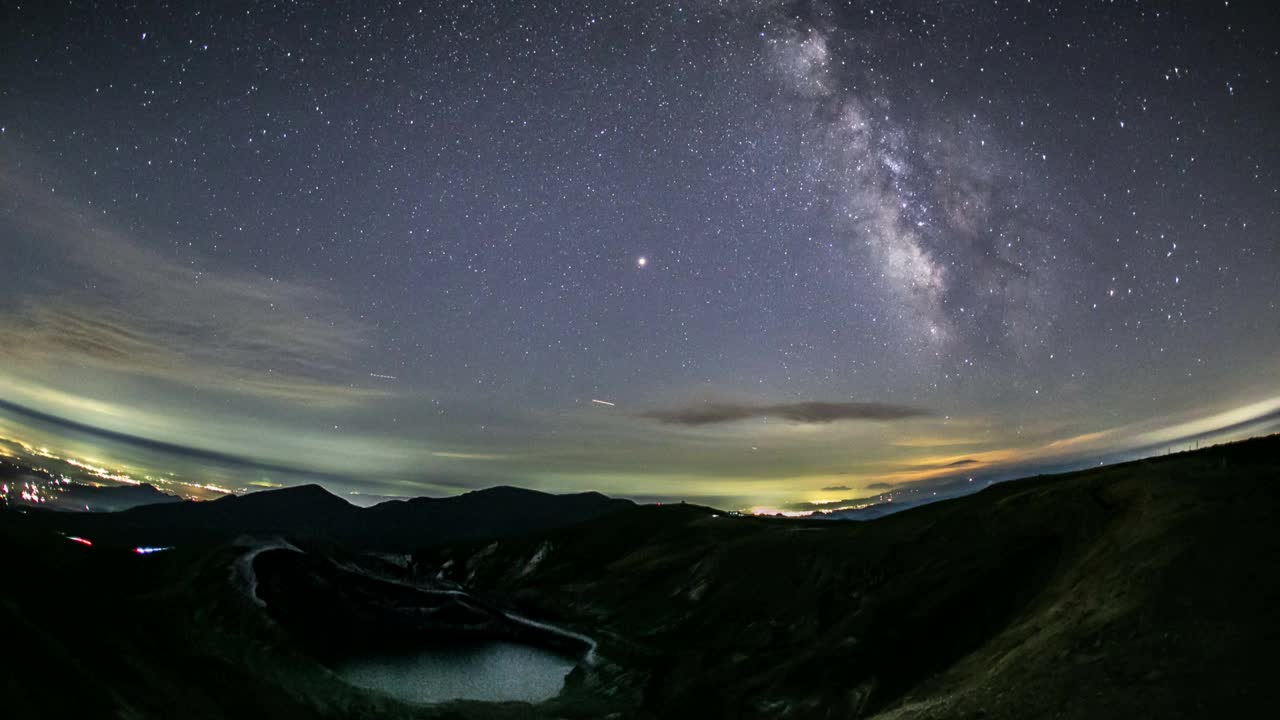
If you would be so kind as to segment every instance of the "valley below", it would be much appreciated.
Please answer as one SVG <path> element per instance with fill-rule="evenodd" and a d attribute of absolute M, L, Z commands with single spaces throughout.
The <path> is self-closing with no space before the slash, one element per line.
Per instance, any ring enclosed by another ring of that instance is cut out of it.
<path fill-rule="evenodd" d="M 0 617 L 11 636 L 2 676 L 13 717 L 228 717 L 601 718 L 730 717 L 755 718 L 1054 718 L 1251 716 L 1266 710 L 1280 633 L 1280 582 L 1272 571 L 1280 544 L 1273 522 L 1280 508 L 1280 438 L 1272 437 L 1063 475 L 1030 478 L 860 523 L 741 517 L 694 505 L 644 505 L 578 498 L 573 512 L 506 536 L 448 535 L 438 525 L 416 537 L 408 514 L 387 535 L 312 489 L 303 494 L 317 515 L 276 516 L 263 510 L 282 490 L 209 503 L 172 503 L 117 513 L 3 512 L 0 533 L 12 580 L 0 604 Z M 135 547 L 174 541 L 173 550 L 143 556 Z M 490 497 L 519 509 L 523 495 L 506 491 Z M 457 517 L 448 504 L 431 506 L 434 514 Z M 544 495 L 533 506 L 561 507 Z"/>

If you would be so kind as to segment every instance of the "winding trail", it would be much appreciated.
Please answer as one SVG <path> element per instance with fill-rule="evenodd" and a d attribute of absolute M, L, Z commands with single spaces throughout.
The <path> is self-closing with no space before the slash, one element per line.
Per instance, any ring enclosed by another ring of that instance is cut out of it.
<path fill-rule="evenodd" d="M 257 556 L 266 551 L 280 549 L 303 553 L 299 548 L 284 540 L 280 539 L 268 542 L 250 549 L 238 557 L 233 563 L 230 570 L 232 582 L 244 592 L 252 602 L 262 608 L 266 609 L 266 603 L 257 596 L 258 582 L 254 565 Z"/>
<path fill-rule="evenodd" d="M 550 624 L 534 620 L 509 612 L 499 610 L 506 618 L 514 622 L 546 631 L 581 642 L 587 645 L 588 649 L 583 658 L 583 662 L 590 666 L 595 665 L 598 659 L 596 651 L 598 643 L 591 637 Z"/>

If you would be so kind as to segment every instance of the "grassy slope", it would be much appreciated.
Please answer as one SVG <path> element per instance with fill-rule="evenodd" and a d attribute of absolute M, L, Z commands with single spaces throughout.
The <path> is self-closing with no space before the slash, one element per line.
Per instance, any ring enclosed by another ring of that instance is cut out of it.
<path fill-rule="evenodd" d="M 1280 515 L 1280 438 L 1269 438 L 1195 453 L 997 486 L 977 494 L 861 524 L 800 523 L 710 516 L 710 511 L 685 507 L 645 508 L 586 527 L 533 540 L 432 550 L 419 555 L 424 568 L 454 560 L 446 574 L 604 637 L 602 653 L 618 666 L 584 681 L 635 688 L 649 714 L 691 713 L 743 717 L 1091 717 L 1240 715 L 1266 708 L 1264 690 L 1275 675 L 1280 579 L 1273 575 L 1280 538 L 1273 524 Z M 540 547 L 546 559 L 528 569 Z"/>
<path fill-rule="evenodd" d="M 1280 578 L 1275 575 L 1280 549 L 1276 518 L 1280 516 L 1280 442 L 1273 438 L 1225 448 L 1123 466 L 1076 476 L 1069 485 L 1088 492 L 1110 520 L 1064 559 L 1036 602 L 1019 620 L 970 656 L 910 694 L 903 704 L 884 716 L 893 718 L 1053 716 L 1058 717 L 1220 717 L 1270 714 L 1269 690 L 1280 667 L 1274 651 L 1280 638 Z M 1050 508 L 1060 505 L 1064 488 L 1045 483 L 1003 501 Z"/>

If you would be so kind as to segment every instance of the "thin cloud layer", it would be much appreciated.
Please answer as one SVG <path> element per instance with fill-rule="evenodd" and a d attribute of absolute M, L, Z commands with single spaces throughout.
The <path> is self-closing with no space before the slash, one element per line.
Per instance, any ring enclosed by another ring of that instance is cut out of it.
<path fill-rule="evenodd" d="M 665 424 L 674 425 L 696 426 L 735 422 L 755 418 L 778 418 L 798 423 L 822 424 L 840 421 L 887 421 L 930 416 L 928 411 L 910 406 L 876 402 L 838 402 L 808 401 L 806 402 L 761 404 L 726 402 L 714 402 L 646 412 L 640 416 Z"/>
<path fill-rule="evenodd" d="M 964 458 L 953 461 L 923 463 L 908 465 L 901 468 L 897 472 L 901 474 L 908 474 L 932 471 L 948 470 L 962 468 L 982 464 L 981 461 L 973 458 Z"/>
<path fill-rule="evenodd" d="M 0 310 L 0 332 L 6 339 L 0 357 L 10 369 L 47 367 L 58 362 L 129 376 L 306 403 L 344 403 L 381 393 L 351 383 L 360 352 L 369 346 L 370 329 L 342 309 L 334 298 L 315 287 L 250 271 L 224 269 L 195 256 L 170 256 L 146 248 L 108 222 L 72 202 L 40 195 L 14 176 L 0 173 L 0 196 L 13 209 L 1 230 L 14 234 L 32 256 L 48 255 L 70 280 L 44 293 L 32 293 Z"/>

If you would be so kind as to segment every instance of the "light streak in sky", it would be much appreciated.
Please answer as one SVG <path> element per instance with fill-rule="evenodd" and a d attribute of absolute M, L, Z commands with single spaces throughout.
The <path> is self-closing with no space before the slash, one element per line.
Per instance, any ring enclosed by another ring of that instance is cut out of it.
<path fill-rule="evenodd" d="M 399 379 L 395 376 L 385 374 L 373 373 L 369 373 L 370 377 L 381 379 L 390 380 L 396 380 Z"/>
<path fill-rule="evenodd" d="M 93 543 L 89 540 L 81 537 L 73 536 L 68 536 L 67 540 L 68 539 L 74 542 L 87 546 L 92 546 Z"/>
<path fill-rule="evenodd" d="M 593 398 L 591 401 L 593 403 L 602 405 L 612 407 L 616 406 L 616 404 L 612 402 L 607 401 Z"/>

